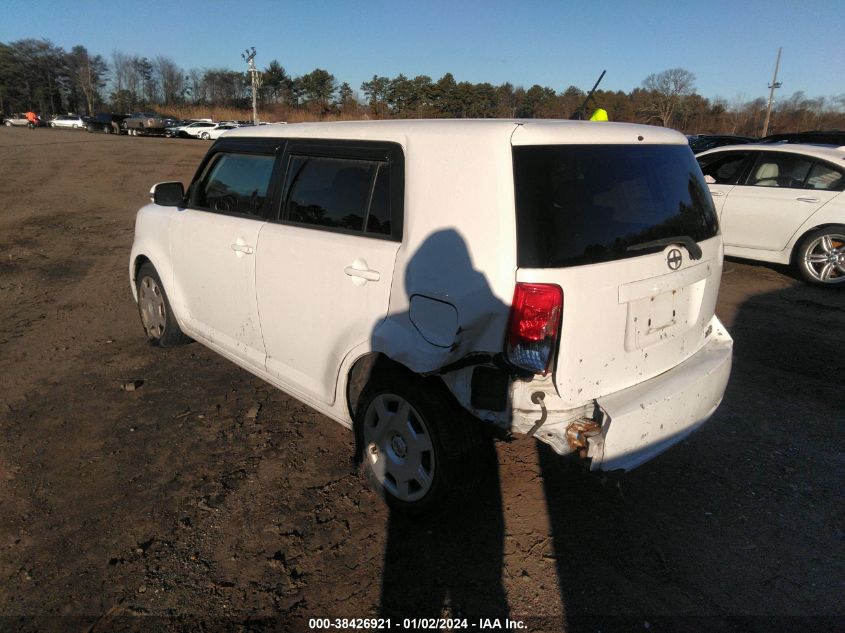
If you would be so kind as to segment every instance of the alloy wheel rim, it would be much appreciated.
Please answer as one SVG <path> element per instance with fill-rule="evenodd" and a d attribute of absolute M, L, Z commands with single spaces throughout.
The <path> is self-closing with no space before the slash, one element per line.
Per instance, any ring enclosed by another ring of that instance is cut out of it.
<path fill-rule="evenodd" d="M 152 338 L 161 338 L 164 332 L 166 321 L 166 311 L 163 294 L 155 280 L 150 277 L 144 277 L 139 286 L 139 309 L 143 325 L 148 334 Z"/>
<path fill-rule="evenodd" d="M 814 239 L 807 248 L 803 263 L 806 271 L 817 281 L 828 284 L 840 283 L 845 281 L 845 234 L 827 234 Z"/>
<path fill-rule="evenodd" d="M 413 502 L 423 498 L 429 491 L 433 483 L 436 465 L 432 438 L 426 423 L 409 402 L 392 392 L 377 395 L 370 403 L 364 417 L 363 430 L 366 458 L 377 481 L 393 496 L 402 501 Z"/>

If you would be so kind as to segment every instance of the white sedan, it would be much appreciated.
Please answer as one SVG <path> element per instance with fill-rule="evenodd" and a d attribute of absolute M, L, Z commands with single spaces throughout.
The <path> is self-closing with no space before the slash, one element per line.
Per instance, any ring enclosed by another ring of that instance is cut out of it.
<path fill-rule="evenodd" d="M 191 136 L 189 137 L 199 138 L 202 133 L 215 127 L 219 124 L 207 121 L 197 121 L 176 129 L 177 135 L 180 136 Z"/>
<path fill-rule="evenodd" d="M 240 127 L 239 125 L 231 123 L 221 123 L 212 128 L 207 128 L 199 133 L 199 138 L 206 140 L 216 140 L 224 133 L 230 130 Z"/>
<path fill-rule="evenodd" d="M 83 117 L 76 115 L 59 115 L 49 121 L 49 126 L 55 128 L 60 128 L 79 129 L 83 130 L 86 129 L 86 122 Z"/>
<path fill-rule="evenodd" d="M 722 147 L 704 152 L 696 156 L 707 181 L 719 217 L 727 255 L 782 264 L 794 264 L 806 282 L 818 284 L 845 284 L 845 183 L 845 148 L 790 144 L 752 144 Z"/>

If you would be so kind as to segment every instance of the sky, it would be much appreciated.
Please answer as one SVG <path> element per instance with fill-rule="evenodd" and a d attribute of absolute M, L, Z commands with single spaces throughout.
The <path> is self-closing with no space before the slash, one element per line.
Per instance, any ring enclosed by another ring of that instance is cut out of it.
<path fill-rule="evenodd" d="M 109 60 L 114 51 L 152 58 L 163 54 L 184 68 L 246 68 L 240 53 L 254 45 L 259 70 L 275 59 L 294 77 L 322 67 L 360 93 L 360 85 L 374 76 L 427 75 L 436 80 L 449 71 L 457 81 L 509 83 L 527 88 L 536 83 L 562 91 L 572 84 L 587 92 L 603 70 L 607 70 L 601 89 L 632 91 L 650 74 L 679 66 L 695 74 L 697 93 L 708 98 L 720 97 L 732 102 L 767 97 L 779 46 L 783 48 L 778 79 L 782 84 L 776 99 L 802 90 L 808 98 L 845 94 L 845 3 L 841 0 L 716 0 L 636 1 L 570 0 L 527 1 L 397 0 L 278 2 L 167 1 L 149 0 L 131 2 L 54 0 L 33 12 L 31 1 L 3 0 L 0 41 L 6 43 L 25 38 L 47 39 L 67 50 L 78 43 Z"/>

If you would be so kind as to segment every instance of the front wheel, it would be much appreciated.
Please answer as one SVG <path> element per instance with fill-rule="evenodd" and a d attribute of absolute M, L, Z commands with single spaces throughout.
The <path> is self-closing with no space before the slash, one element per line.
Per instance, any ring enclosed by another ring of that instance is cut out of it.
<path fill-rule="evenodd" d="M 806 236 L 800 243 L 796 255 L 796 262 L 800 274 L 809 283 L 821 285 L 832 285 L 845 283 L 845 225 L 834 225 L 814 231 Z"/>
<path fill-rule="evenodd" d="M 480 459 L 481 433 L 478 422 L 456 404 L 443 386 L 432 379 L 428 381 L 398 373 L 376 376 L 361 395 L 355 421 L 363 468 L 371 484 L 393 510 L 413 515 L 435 512 L 461 498 L 474 488 L 481 475 Z"/>
<path fill-rule="evenodd" d="M 204 132 L 200 134 L 200 138 L 204 140 L 210 140 L 210 136 L 209 133 L 205 132 Z"/>
<path fill-rule="evenodd" d="M 136 283 L 138 299 L 138 308 L 143 327 L 151 344 L 161 347 L 169 347 L 188 342 L 190 339 L 184 335 L 178 325 L 163 286 L 155 268 L 147 261 L 140 267 L 136 279 Z"/>

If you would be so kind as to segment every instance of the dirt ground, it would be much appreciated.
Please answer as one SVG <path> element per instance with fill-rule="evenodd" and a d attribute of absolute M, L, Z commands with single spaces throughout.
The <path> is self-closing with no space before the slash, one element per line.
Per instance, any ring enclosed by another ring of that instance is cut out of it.
<path fill-rule="evenodd" d="M 845 631 L 845 498 L 845 403 L 845 289 L 808 288 L 780 268 L 728 261 L 717 311 L 735 338 L 734 370 L 724 402 L 712 420 L 690 439 L 622 479 L 619 489 L 566 467 L 554 455 L 526 439 L 495 444 L 499 467 L 491 465 L 486 484 L 473 501 L 436 521 L 414 522 L 392 517 L 358 475 L 352 461 L 352 434 L 197 344 L 164 350 L 147 346 L 129 289 L 127 268 L 135 215 L 153 182 L 189 179 L 209 144 L 200 141 L 118 137 L 57 130 L 0 129 L 0 631 L 215 630 L 311 631 L 311 618 L 424 618 L 443 614 L 469 618 L 470 630 L 508 618 L 536 631 Z"/>

